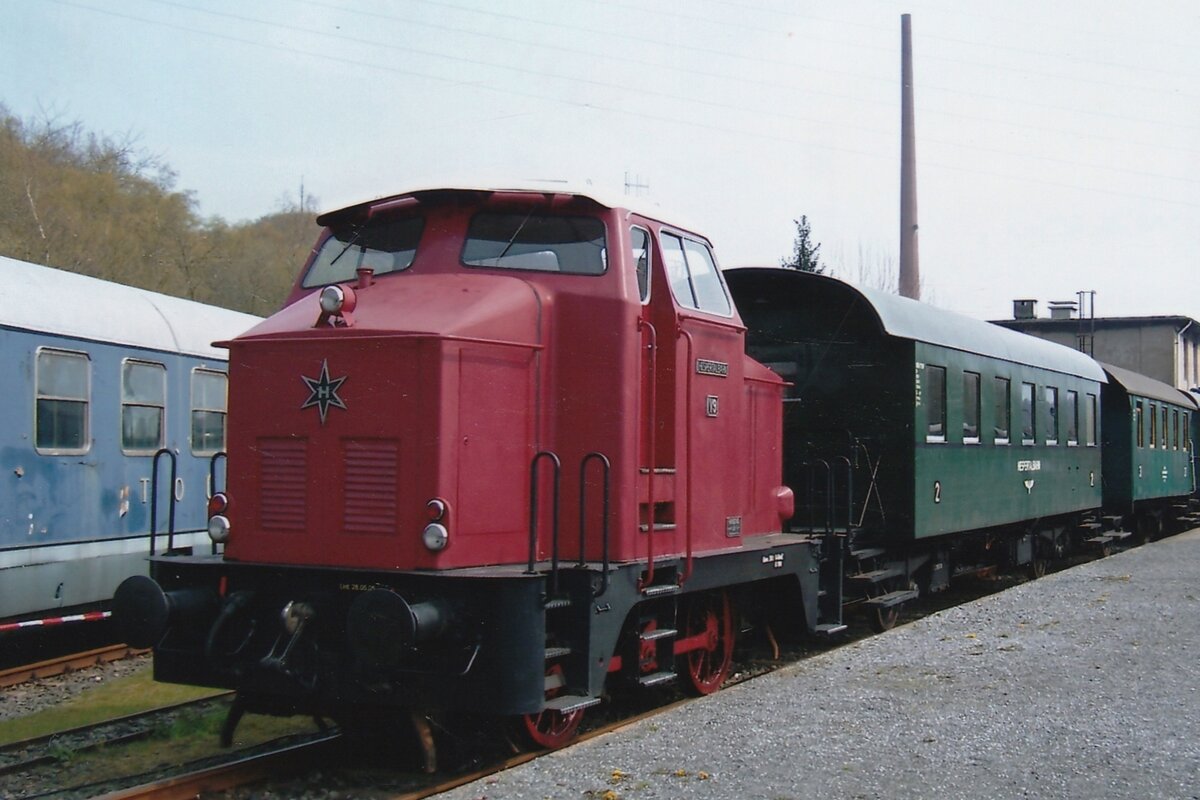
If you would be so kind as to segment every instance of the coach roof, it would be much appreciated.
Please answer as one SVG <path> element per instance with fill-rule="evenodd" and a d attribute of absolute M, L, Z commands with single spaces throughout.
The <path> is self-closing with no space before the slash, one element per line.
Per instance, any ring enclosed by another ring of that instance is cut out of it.
<path fill-rule="evenodd" d="M 1006 329 L 996 325 L 899 296 L 851 284 L 835 278 L 784 268 L 741 268 L 728 270 L 725 274 L 730 283 L 754 282 L 761 294 L 782 298 L 794 297 L 796 302 L 821 303 L 827 301 L 853 305 L 861 304 L 871 311 L 884 334 L 1078 376 L 1103 383 L 1107 380 L 1099 364 L 1084 354 L 1061 345 Z"/>
<path fill-rule="evenodd" d="M 1177 389 L 1170 385 L 1129 370 L 1105 363 L 1100 363 L 1104 370 L 1110 376 L 1110 382 L 1119 385 L 1129 394 L 1162 401 L 1189 408 L 1197 408 L 1196 396 L 1189 392 Z"/>
<path fill-rule="evenodd" d="M 0 256 L 0 326 L 40 332 L 93 341 L 110 342 L 168 352 L 179 352 L 201 357 L 225 360 L 227 353 L 212 346 L 212 341 L 232 338 L 259 322 L 260 318 L 247 314 Z"/>

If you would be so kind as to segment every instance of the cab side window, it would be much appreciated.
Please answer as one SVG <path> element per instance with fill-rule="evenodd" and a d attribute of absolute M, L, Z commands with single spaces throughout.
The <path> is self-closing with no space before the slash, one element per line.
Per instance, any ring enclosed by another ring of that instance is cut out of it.
<path fill-rule="evenodd" d="M 631 231 L 631 260 L 635 266 L 640 296 L 640 300 L 644 303 L 649 299 L 650 290 L 649 273 L 650 250 L 649 246 L 650 234 L 645 229 L 634 227 Z"/>
<path fill-rule="evenodd" d="M 669 233 L 661 233 L 661 245 L 669 284 L 676 301 L 682 306 L 723 316 L 731 316 L 732 308 L 711 253 L 704 243 Z"/>

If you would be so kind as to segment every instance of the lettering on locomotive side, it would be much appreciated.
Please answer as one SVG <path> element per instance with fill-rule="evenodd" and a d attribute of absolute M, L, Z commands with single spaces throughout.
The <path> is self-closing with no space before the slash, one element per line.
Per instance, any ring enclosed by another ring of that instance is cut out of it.
<path fill-rule="evenodd" d="M 742 516 L 732 516 L 726 518 L 726 536 L 730 538 L 741 536 L 742 531 Z"/>
<path fill-rule="evenodd" d="M 780 552 L 776 553 L 771 553 L 762 556 L 761 561 L 762 565 L 768 565 L 776 569 L 782 568 L 784 563 L 784 553 Z"/>
<path fill-rule="evenodd" d="M 360 592 L 364 592 L 372 590 L 379 587 L 375 584 L 347 583 L 340 583 L 338 587 L 339 591 Z"/>
<path fill-rule="evenodd" d="M 697 359 L 696 364 L 696 373 L 702 375 L 706 375 L 724 378 L 728 376 L 729 370 L 729 365 L 725 362 L 703 359 Z"/>
<path fill-rule="evenodd" d="M 1041 464 L 1040 460 L 1021 460 L 1017 462 L 1017 472 L 1033 472 L 1041 470 Z"/>

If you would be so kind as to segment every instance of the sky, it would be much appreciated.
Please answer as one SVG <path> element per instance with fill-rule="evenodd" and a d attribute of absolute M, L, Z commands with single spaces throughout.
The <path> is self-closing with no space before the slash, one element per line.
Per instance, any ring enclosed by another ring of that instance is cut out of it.
<path fill-rule="evenodd" d="M 1179 314 L 1200 319 L 1200 4 L 1193 0 L 1011 0 L 1001 4 L 979 0 L 659 0 L 0 0 L 0 102 L 21 119 L 77 120 L 93 132 L 134 139 L 177 171 L 177 189 L 193 193 L 200 213 L 232 222 L 257 219 L 306 193 L 322 210 L 426 186 L 560 182 L 649 206 L 711 238 L 723 267 L 778 264 L 791 250 L 796 218 L 806 215 L 823 262 L 838 276 L 871 284 L 899 262 L 900 16 L 912 14 L 916 108 L 919 244 L 924 300 L 982 319 L 1009 318 L 1015 297 L 1065 301 L 1094 290 L 1096 316 Z"/>

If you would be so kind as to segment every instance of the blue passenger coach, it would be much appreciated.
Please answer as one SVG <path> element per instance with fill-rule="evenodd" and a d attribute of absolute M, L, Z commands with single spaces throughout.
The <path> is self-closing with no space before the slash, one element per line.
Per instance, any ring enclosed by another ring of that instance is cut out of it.
<path fill-rule="evenodd" d="M 4 377 L 4 405 L 0 428 L 0 621 L 88 607 L 107 600 L 124 577 L 146 571 L 151 516 L 152 465 L 160 448 L 176 455 L 176 475 L 172 483 L 170 458 L 160 457 L 157 529 L 165 533 L 170 518 L 170 492 L 176 496 L 174 547 L 209 547 L 204 527 L 211 457 L 224 449 L 226 402 L 226 355 L 210 342 L 232 338 L 258 321 L 256 317 L 0 256 L 0 372 Z"/>

